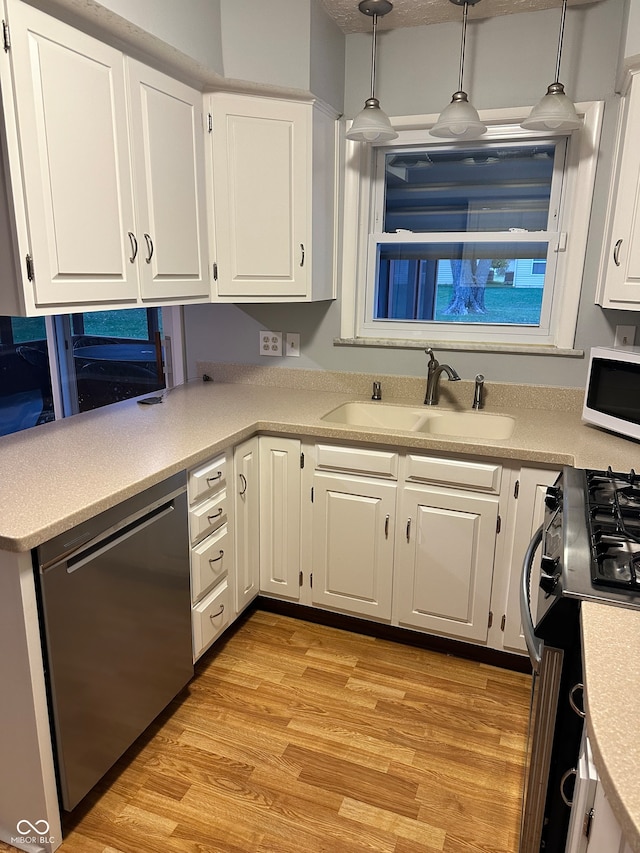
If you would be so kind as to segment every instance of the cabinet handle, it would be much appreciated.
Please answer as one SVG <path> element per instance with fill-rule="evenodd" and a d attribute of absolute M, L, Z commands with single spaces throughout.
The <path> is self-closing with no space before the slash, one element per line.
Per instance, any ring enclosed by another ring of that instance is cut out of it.
<path fill-rule="evenodd" d="M 208 477 L 207 476 L 206 481 L 208 485 L 222 478 L 222 471 L 218 471 L 216 475 L 214 476 Z"/>
<path fill-rule="evenodd" d="M 388 538 L 389 528 L 390 515 L 388 514 L 387 514 L 385 519 L 385 523 L 384 528 L 385 538 Z"/>
<path fill-rule="evenodd" d="M 411 517 L 409 517 L 407 521 L 406 530 L 406 541 L 410 543 L 410 535 L 411 521 Z"/>
<path fill-rule="evenodd" d="M 613 254 L 613 259 L 616 266 L 620 266 L 619 254 L 621 246 L 623 242 L 623 239 L 619 239 L 616 243 L 614 247 Z"/>
<path fill-rule="evenodd" d="M 213 623 L 213 620 L 222 615 L 224 611 L 224 604 L 221 604 L 218 612 L 214 614 L 210 614 L 210 619 Z"/>
<path fill-rule="evenodd" d="M 574 697 L 576 692 L 584 690 L 584 685 L 581 683 L 576 683 L 572 688 L 569 693 L 569 703 L 571 708 L 579 717 L 583 718 L 587 717 L 585 711 L 579 707 L 575 701 Z"/>
<path fill-rule="evenodd" d="M 222 559 L 224 555 L 224 551 L 221 549 L 219 552 L 219 556 L 215 558 L 210 558 L 208 561 L 210 565 L 218 561 L 222 560 Z"/>
<path fill-rule="evenodd" d="M 569 768 L 563 775 L 560 781 L 560 794 L 564 803 L 570 808 L 572 807 L 573 801 L 568 799 L 566 795 L 564 790 L 564 786 L 566 782 L 572 775 L 577 776 L 576 768 Z"/>
<path fill-rule="evenodd" d="M 207 516 L 207 520 L 210 522 L 215 519 L 219 517 L 223 514 L 223 509 L 221 506 L 216 513 Z"/>
<path fill-rule="evenodd" d="M 300 267 L 304 267 L 305 255 L 305 250 L 304 245 L 302 242 L 300 245 L 301 254 Z"/>
<path fill-rule="evenodd" d="M 144 233 L 144 237 L 147 245 L 147 250 L 148 254 L 145 260 L 147 264 L 150 264 L 154 251 L 154 247 L 153 242 L 149 234 Z"/>
<path fill-rule="evenodd" d="M 137 256 L 138 250 L 138 243 L 136 238 L 134 234 L 129 231 L 128 234 L 130 240 L 132 253 L 131 257 L 129 259 L 130 263 L 134 263 Z"/>
<path fill-rule="evenodd" d="M 239 493 L 241 497 L 242 496 L 246 493 L 247 489 L 247 481 L 245 477 L 242 473 L 239 473 L 239 478 L 241 482 L 241 489 Z"/>

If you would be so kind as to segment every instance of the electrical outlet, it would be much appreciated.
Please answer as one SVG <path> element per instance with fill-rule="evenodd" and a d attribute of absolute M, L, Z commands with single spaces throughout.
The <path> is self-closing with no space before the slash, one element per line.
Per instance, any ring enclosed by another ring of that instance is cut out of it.
<path fill-rule="evenodd" d="M 262 331 L 260 333 L 260 355 L 265 356 L 282 356 L 282 345 L 283 337 L 282 332 Z"/>
<path fill-rule="evenodd" d="M 632 325 L 630 326 L 624 326 L 620 325 L 615 327 L 615 333 L 614 346 L 618 347 L 633 346 L 635 341 L 636 327 Z"/>
<path fill-rule="evenodd" d="M 299 333 L 285 333 L 285 352 L 286 356 L 300 357 L 300 337 Z"/>

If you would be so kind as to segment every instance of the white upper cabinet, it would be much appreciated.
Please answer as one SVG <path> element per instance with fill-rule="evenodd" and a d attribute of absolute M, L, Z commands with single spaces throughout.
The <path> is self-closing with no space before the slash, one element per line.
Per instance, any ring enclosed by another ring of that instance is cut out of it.
<path fill-rule="evenodd" d="M 622 101 L 616 145 L 614 154 L 615 172 L 610 191 L 603 249 L 600 266 L 599 285 L 596 303 L 604 307 L 631 310 L 640 310 L 640 148 L 637 143 L 640 133 L 640 67 L 629 71 L 626 92 Z"/>
<path fill-rule="evenodd" d="M 10 49 L 3 54 L 0 65 L 9 170 L 7 189 L 19 247 L 19 313 L 33 315 L 65 310 L 178 302 L 190 298 L 208 298 L 203 186 L 204 157 L 201 94 L 124 56 L 121 52 L 21 2 L 6 0 L 10 33 Z M 0 313 L 10 313 L 13 304 L 0 298 Z"/>
<path fill-rule="evenodd" d="M 215 93 L 209 97 L 212 120 L 212 177 L 215 226 L 212 254 L 215 264 L 215 300 L 231 302 L 299 302 L 334 298 L 334 229 L 336 121 L 316 105 L 226 93 Z"/>
<path fill-rule="evenodd" d="M 130 58 L 127 62 L 130 90 L 133 158 L 139 251 L 142 255 L 140 291 L 143 300 L 163 300 L 181 297 L 208 297 L 210 292 L 207 266 L 206 205 L 204 167 L 204 132 L 200 93 Z"/>

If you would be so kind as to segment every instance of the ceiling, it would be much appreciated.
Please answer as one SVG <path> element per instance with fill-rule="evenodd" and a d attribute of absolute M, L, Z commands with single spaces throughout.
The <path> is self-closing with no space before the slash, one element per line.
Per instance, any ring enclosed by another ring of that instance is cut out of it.
<path fill-rule="evenodd" d="M 393 0 L 393 10 L 386 16 L 379 18 L 378 25 L 380 30 L 400 28 L 462 20 L 462 8 L 453 0 Z M 475 5 L 469 5 L 469 20 L 478 19 L 521 12 L 528 12 L 554 8 L 560 13 L 561 4 L 560 0 L 483 0 Z M 321 0 L 322 5 L 331 17 L 344 33 L 371 32 L 371 18 L 358 10 L 358 0 Z M 569 5 L 582 5 L 590 0 L 569 0 Z"/>

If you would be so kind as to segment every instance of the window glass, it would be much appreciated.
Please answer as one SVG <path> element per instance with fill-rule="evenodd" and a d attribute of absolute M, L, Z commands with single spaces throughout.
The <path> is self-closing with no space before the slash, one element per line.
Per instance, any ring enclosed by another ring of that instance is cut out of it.
<path fill-rule="evenodd" d="M 0 435 L 6 435 L 54 419 L 54 410 L 45 321 L 43 318 L 20 318 L 0 317 Z"/>
<path fill-rule="evenodd" d="M 555 263 L 550 251 L 558 245 L 557 217 L 567 139 L 549 140 L 396 147 L 380 150 L 377 156 L 378 177 L 374 221 L 379 228 L 370 235 L 369 288 L 373 280 L 374 293 L 367 298 L 369 324 L 392 321 L 464 326 L 524 327 L 530 327 L 534 334 L 547 333 L 550 299 L 554 287 Z"/>
<path fill-rule="evenodd" d="M 420 320 L 436 322 L 536 325 L 540 322 L 543 302 L 544 272 L 549 245 L 545 242 L 471 243 L 450 242 L 446 243 L 378 243 L 377 276 L 378 284 L 374 318 L 389 320 Z"/>

